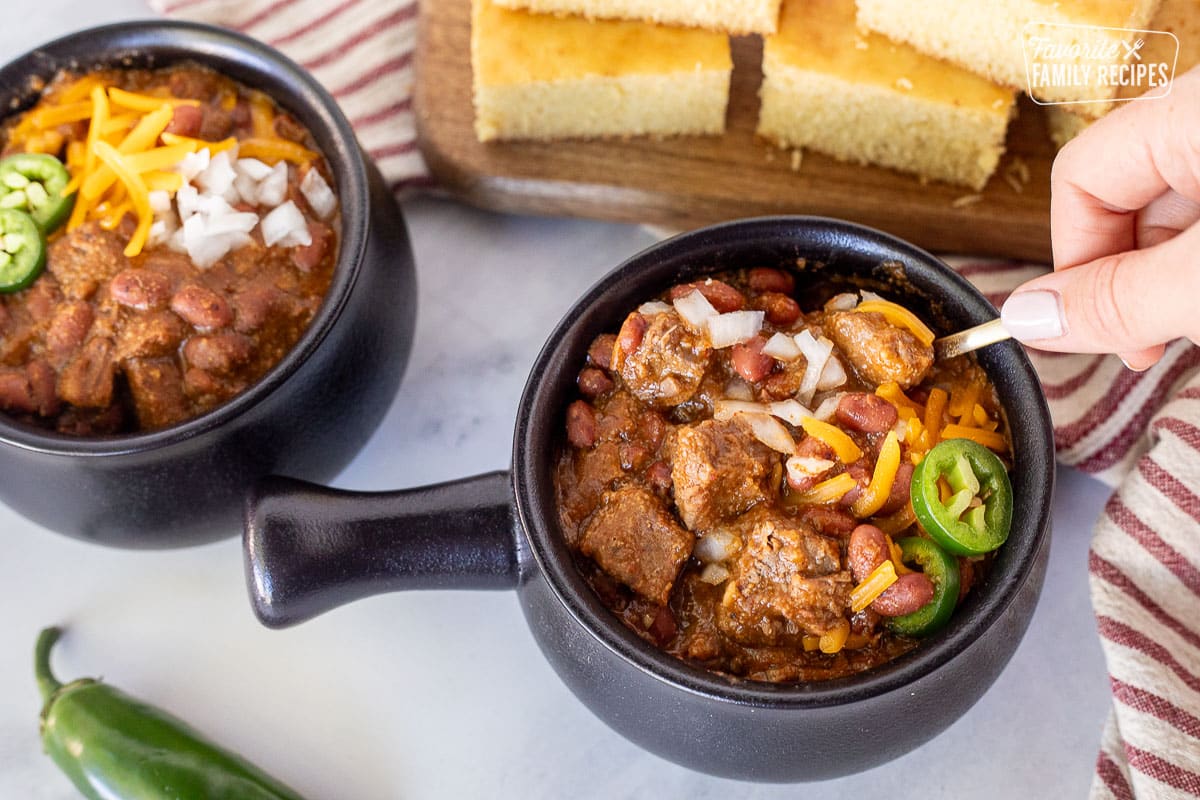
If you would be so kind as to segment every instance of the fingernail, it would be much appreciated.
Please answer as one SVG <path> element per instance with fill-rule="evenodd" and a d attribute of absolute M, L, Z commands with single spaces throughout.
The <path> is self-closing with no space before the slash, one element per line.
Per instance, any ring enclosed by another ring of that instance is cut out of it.
<path fill-rule="evenodd" d="M 1005 329 L 1015 338 L 1022 341 L 1033 341 L 1060 338 L 1066 332 L 1060 296 L 1056 292 L 1045 290 L 1033 290 L 1012 295 L 1004 304 L 1001 313 L 1002 323 Z"/>
<path fill-rule="evenodd" d="M 1138 373 L 1147 371 L 1152 365 L 1148 365 L 1143 367 L 1136 367 L 1130 364 L 1123 356 L 1118 356 L 1127 370 Z"/>

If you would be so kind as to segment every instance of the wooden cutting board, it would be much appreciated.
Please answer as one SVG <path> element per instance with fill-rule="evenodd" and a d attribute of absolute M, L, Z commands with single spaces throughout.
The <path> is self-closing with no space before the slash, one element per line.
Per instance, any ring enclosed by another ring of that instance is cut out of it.
<path fill-rule="evenodd" d="M 1049 261 L 1049 178 L 1054 152 L 1039 108 L 1024 101 L 1008 135 L 1008 153 L 978 202 L 964 206 L 960 200 L 975 193 L 968 189 L 928 183 L 885 169 L 847 165 L 807 151 L 796 171 L 791 154 L 755 139 L 762 41 L 754 36 L 733 41 L 734 68 L 727 131 L 723 136 L 540 143 L 479 143 L 474 135 L 470 59 L 470 0 L 421 0 L 414 99 L 420 146 L 439 185 L 465 202 L 495 210 L 653 224 L 683 229 L 749 216 L 796 213 L 839 217 L 879 228 L 935 251 Z M 1028 167 L 1029 180 L 1018 193 L 1003 176 L 1018 158 Z"/>

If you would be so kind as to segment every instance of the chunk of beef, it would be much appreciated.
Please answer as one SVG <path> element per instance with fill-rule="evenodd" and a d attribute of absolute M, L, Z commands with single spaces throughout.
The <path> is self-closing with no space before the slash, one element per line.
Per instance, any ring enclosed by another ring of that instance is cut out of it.
<path fill-rule="evenodd" d="M 106 338 L 97 337 L 89 340 L 59 376 L 58 393 L 61 398 L 72 405 L 83 408 L 106 408 L 111 405 L 113 396 L 115 366 L 113 342 Z"/>
<path fill-rule="evenodd" d="M 627 472 L 622 468 L 619 444 L 615 442 L 600 442 L 594 448 L 582 450 L 574 449 L 565 455 L 559 466 L 560 472 L 559 487 L 570 486 L 571 490 L 561 494 L 559 502 L 565 531 L 569 542 L 573 543 L 578 534 L 578 527 L 595 509 L 604 493 L 614 488 Z"/>
<path fill-rule="evenodd" d="M 154 313 L 130 315 L 118 332 L 116 342 L 118 360 L 137 358 L 152 358 L 169 355 L 175 352 L 186 335 L 187 329 L 182 320 L 171 311 L 159 311 Z"/>
<path fill-rule="evenodd" d="M 85 301 L 72 301 L 61 305 L 48 326 L 45 337 L 46 347 L 57 363 L 63 363 L 83 344 L 94 319 L 93 307 Z"/>
<path fill-rule="evenodd" d="M 66 297 L 72 300 L 86 300 L 91 298 L 101 284 L 128 267 L 129 263 L 123 252 L 125 244 L 118 232 L 104 230 L 94 223 L 85 223 L 55 240 L 49 247 L 47 259 L 47 269 L 56 279 Z"/>
<path fill-rule="evenodd" d="M 203 370 L 219 374 L 229 374 L 249 361 L 254 352 L 254 341 L 243 335 L 231 331 L 209 335 L 192 336 L 184 345 L 183 352 L 188 364 Z"/>
<path fill-rule="evenodd" d="M 126 364 L 124 368 L 140 429 L 147 430 L 160 428 L 186 419 L 189 415 L 189 405 L 184 395 L 182 378 L 178 366 L 170 359 L 133 359 Z"/>
<path fill-rule="evenodd" d="M 26 372 L 20 368 L 12 367 L 8 368 L 0 368 L 0 409 L 11 413 L 34 412 L 37 408 Z"/>
<path fill-rule="evenodd" d="M 665 606 L 682 565 L 691 552 L 695 537 L 681 528 L 657 496 L 643 488 L 630 486 L 604 495 L 601 505 L 589 522 L 579 543 L 580 551 L 592 559 L 607 573 L 652 602 Z"/>
<path fill-rule="evenodd" d="M 620 351 L 620 373 L 628 388 L 642 401 L 662 407 L 671 407 L 688 400 L 696 393 L 707 369 L 712 351 L 702 336 L 692 333 L 676 312 L 666 311 L 653 316 L 637 348 L 631 352 Z"/>
<path fill-rule="evenodd" d="M 731 569 L 731 576 L 717 611 L 717 623 L 724 634 L 743 645 L 797 645 L 805 634 L 821 635 L 833 629 L 848 612 L 849 596 L 853 583 L 850 573 L 843 568 L 839 546 L 836 540 L 818 534 L 799 521 L 773 509 L 759 508 L 739 519 L 734 525 L 742 534 L 743 546 Z"/>
<path fill-rule="evenodd" d="M 907 389 L 921 382 L 933 364 L 934 356 L 931 346 L 924 345 L 909 331 L 893 325 L 877 312 L 836 312 L 829 315 L 827 325 L 829 336 L 845 356 L 861 379 L 874 386 L 894 382 Z"/>
<path fill-rule="evenodd" d="M 700 423 L 679 428 L 674 441 L 672 479 L 674 484 L 676 501 L 682 521 L 692 530 L 703 530 L 722 519 L 741 514 L 760 502 L 772 499 L 777 495 L 781 474 L 779 456 L 752 436 L 746 427 L 736 418 L 728 421 L 707 420 Z"/>

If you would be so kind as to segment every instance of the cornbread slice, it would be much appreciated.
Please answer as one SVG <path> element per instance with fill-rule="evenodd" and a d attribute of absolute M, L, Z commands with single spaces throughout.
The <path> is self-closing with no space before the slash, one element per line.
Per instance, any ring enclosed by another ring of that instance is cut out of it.
<path fill-rule="evenodd" d="M 473 0 L 472 53 L 476 134 L 480 141 L 503 139 L 546 139 L 640 135 L 721 134 L 724 130 L 732 64 L 728 38 L 722 34 L 692 29 L 663 27 L 643 22 L 588 19 L 539 14 L 501 8 L 490 0 Z"/>
<path fill-rule="evenodd" d="M 859 33 L 856 25 L 854 0 L 784 0 L 779 32 L 765 40 L 758 134 L 784 147 L 807 147 L 845 161 L 878 164 L 930 178 L 980 189 L 987 181 L 1003 155 L 1006 130 L 1015 102 L 1015 93 L 967 71 L 922 54 L 907 45 L 895 43 L 880 35 Z"/>
<path fill-rule="evenodd" d="M 1161 7 L 1148 26 L 1151 31 L 1166 31 L 1174 34 L 1179 42 L 1175 74 L 1180 75 L 1200 64 L 1200 4 L 1195 0 L 1163 0 Z M 1073 106 L 1047 106 L 1045 109 L 1050 133 L 1057 146 L 1061 147 L 1084 130 L 1092 121 L 1072 112 Z M 1175 43 L 1168 37 L 1153 36 L 1145 38 L 1146 43 L 1141 52 L 1144 63 L 1171 63 L 1176 56 Z M 1118 94 L 1118 99 L 1132 99 L 1140 94 L 1141 88 L 1123 87 Z"/>
<path fill-rule="evenodd" d="M 1023 43 L 1028 23 L 1135 29 L 1146 29 L 1162 0 L 989 0 L 985 2 L 964 2 L 960 0 L 858 0 L 858 21 L 861 26 L 914 46 L 920 50 L 963 66 L 1000 84 L 1027 90 L 1029 86 Z M 1133 40 L 1133 34 L 1112 31 L 1054 28 L 1054 43 L 1113 44 L 1111 62 L 1092 61 L 1081 55 L 1076 61 L 1065 59 L 1062 63 L 1099 66 L 1122 63 L 1124 49 L 1120 43 Z M 1047 102 L 1111 100 L 1117 88 L 1096 83 L 1091 86 L 1035 87 L 1034 97 Z M 1103 114 L 1112 104 L 1097 103 L 1076 108 L 1076 112 L 1092 118 Z"/>
<path fill-rule="evenodd" d="M 497 4 L 508 8 L 529 10 L 534 12 L 579 15 L 590 18 L 643 20 L 660 24 L 706 28 L 734 34 L 768 34 L 776 31 L 781 0 L 496 0 Z"/>

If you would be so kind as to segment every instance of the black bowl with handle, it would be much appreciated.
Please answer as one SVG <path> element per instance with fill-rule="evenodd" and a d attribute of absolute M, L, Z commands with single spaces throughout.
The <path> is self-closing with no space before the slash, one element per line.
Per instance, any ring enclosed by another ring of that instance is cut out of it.
<path fill-rule="evenodd" d="M 351 460 L 377 426 L 394 398 L 408 357 L 415 323 L 415 271 L 404 219 L 378 171 L 362 151 L 349 124 L 331 96 L 302 68 L 265 44 L 224 29 L 192 23 L 147 20 L 85 30 L 43 45 L 0 69 L 0 101 L 8 116 L 36 103 L 39 89 L 62 69 L 163 67 L 181 63 L 205 66 L 267 94 L 309 129 L 333 172 L 341 211 L 340 251 L 329 293 L 298 343 L 257 382 L 229 402 L 189 421 L 152 432 L 89 438 L 65 436 L 19 424 L 0 413 L 0 499 L 21 514 L 52 530 L 98 543 L 135 548 L 157 548 L 194 544 L 238 533 L 244 492 L 263 474 L 284 474 L 316 481 L 330 480 Z"/>
<path fill-rule="evenodd" d="M 778 217 L 727 223 L 675 237 L 636 255 L 600 281 L 575 304 L 552 333 L 531 371 L 518 411 L 511 470 L 408 491 L 364 494 L 331 490 L 283 478 L 266 478 L 248 499 L 244 542 L 248 585 L 255 612 L 267 626 L 296 624 L 345 602 L 383 591 L 428 588 L 510 589 L 517 591 L 530 628 L 551 665 L 581 701 L 609 725 L 644 748 L 688 767 L 726 777 L 766 781 L 818 780 L 860 771 L 898 757 L 943 731 L 978 700 L 1008 662 L 1028 625 L 1040 592 L 1049 550 L 1048 524 L 1055 472 L 1051 421 L 1036 374 L 1020 346 L 1012 341 L 987 348 L 977 356 L 996 387 L 1013 438 L 1014 464 L 1011 474 L 1016 502 L 1012 531 L 990 570 L 944 628 L 911 652 L 865 673 L 820 683 L 774 684 L 734 679 L 675 659 L 633 634 L 599 600 L 576 570 L 558 522 L 553 475 L 554 456 L 564 444 L 564 408 L 576 396 L 575 379 L 595 335 L 616 330 L 628 311 L 674 284 L 739 267 L 803 264 L 802 273 L 857 278 L 885 289 L 948 333 L 995 318 L 995 309 L 973 287 L 930 254 L 879 232 L 840 221 L 805 217 Z"/>

